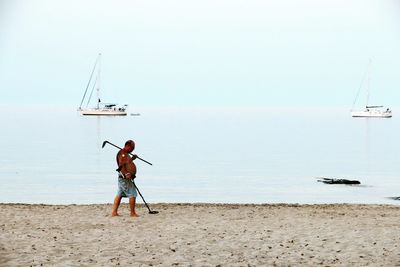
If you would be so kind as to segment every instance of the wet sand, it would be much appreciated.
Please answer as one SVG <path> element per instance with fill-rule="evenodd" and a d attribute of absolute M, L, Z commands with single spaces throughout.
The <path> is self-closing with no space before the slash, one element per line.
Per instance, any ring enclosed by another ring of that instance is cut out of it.
<path fill-rule="evenodd" d="M 155 215 L 149 214 L 143 205 L 138 207 L 139 218 L 130 218 L 126 203 L 120 209 L 120 217 L 110 217 L 111 205 L 46 205 L 0 204 L 0 266 L 157 266 L 318 266 L 400 266 L 400 206 L 381 205 L 238 205 L 196 204 L 155 204 L 150 207 L 161 212 Z"/>

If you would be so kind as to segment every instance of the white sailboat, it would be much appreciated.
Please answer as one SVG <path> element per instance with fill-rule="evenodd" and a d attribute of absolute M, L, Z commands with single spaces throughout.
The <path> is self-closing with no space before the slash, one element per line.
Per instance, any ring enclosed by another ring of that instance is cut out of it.
<path fill-rule="evenodd" d="M 386 111 L 384 106 L 366 106 L 365 110 L 361 111 L 352 111 L 351 113 L 352 117 L 366 117 L 385 118 L 391 118 L 392 116 L 392 111 L 388 108 L 386 108 Z"/>
<path fill-rule="evenodd" d="M 102 103 L 100 99 L 100 85 L 101 63 L 101 52 L 97 58 L 93 69 L 91 74 L 78 110 L 82 115 L 109 116 L 127 116 L 126 108 L 127 110 L 127 105 L 120 106 L 116 104 L 112 103 Z M 97 93 L 97 103 L 95 107 L 89 108 L 88 106 L 90 102 L 95 86 Z M 92 83 L 92 88 L 89 96 L 87 100 L 86 107 L 82 107 L 84 101 L 85 101 L 88 90 Z M 91 82 L 96 69 L 97 67 L 97 75 L 93 83 Z"/>
<path fill-rule="evenodd" d="M 354 117 L 362 117 L 383 118 L 391 118 L 392 116 L 392 111 L 388 108 L 383 107 L 385 106 L 379 105 L 369 105 L 370 87 L 370 74 L 371 62 L 370 60 L 366 74 L 368 75 L 367 88 L 366 105 L 364 110 L 360 110 L 356 111 L 353 110 L 355 104 L 358 98 L 361 89 L 365 79 L 365 74 L 355 99 L 353 103 L 353 106 L 351 112 L 351 116 Z"/>

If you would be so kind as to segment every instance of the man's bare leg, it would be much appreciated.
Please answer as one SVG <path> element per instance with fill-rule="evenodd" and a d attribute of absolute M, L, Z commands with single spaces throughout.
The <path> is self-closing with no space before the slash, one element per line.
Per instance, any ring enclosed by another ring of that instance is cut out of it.
<path fill-rule="evenodd" d="M 114 202 L 112 210 L 112 216 L 119 216 L 118 211 L 117 213 L 118 209 L 118 208 L 120 204 L 122 197 L 117 195 L 114 200 Z"/>
<path fill-rule="evenodd" d="M 139 217 L 136 213 L 135 209 L 136 199 L 135 197 L 131 197 L 132 198 L 129 198 L 130 214 L 131 217 Z"/>

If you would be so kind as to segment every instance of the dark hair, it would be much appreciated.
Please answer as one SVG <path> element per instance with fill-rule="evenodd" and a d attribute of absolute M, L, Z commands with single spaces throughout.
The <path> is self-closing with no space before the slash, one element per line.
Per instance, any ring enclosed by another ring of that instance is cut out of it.
<path fill-rule="evenodd" d="M 134 141 L 130 140 L 129 140 L 125 142 L 125 146 L 129 145 L 133 145 L 134 143 Z"/>

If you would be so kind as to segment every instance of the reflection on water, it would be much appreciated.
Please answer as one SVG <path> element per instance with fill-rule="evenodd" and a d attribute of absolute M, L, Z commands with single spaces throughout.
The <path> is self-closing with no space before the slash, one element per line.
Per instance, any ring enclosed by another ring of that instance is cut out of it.
<path fill-rule="evenodd" d="M 369 158 L 370 148 L 370 122 L 371 118 L 363 118 L 361 119 L 365 121 L 365 152 L 367 156 L 367 158 Z"/>
<path fill-rule="evenodd" d="M 1 118 L 2 130 L 0 162 L 1 202 L 56 203 L 98 203 L 111 202 L 116 190 L 115 155 L 118 151 L 109 145 L 101 149 L 102 141 L 107 140 L 122 146 L 126 139 L 133 139 L 137 142 L 136 153 L 152 162 L 153 167 L 138 161 L 137 183 L 148 202 L 207 202 L 252 203 L 398 203 L 385 197 L 400 196 L 398 173 L 400 169 L 397 153 L 400 147 L 396 134 L 400 130 L 396 119 L 373 119 L 351 118 L 346 110 L 316 111 L 257 109 L 200 109 L 153 109 L 141 110 L 141 116 L 111 117 L 83 117 L 72 111 L 32 111 L 9 114 Z M 363 186 L 325 185 L 315 181 L 318 176 L 361 180 Z"/>

